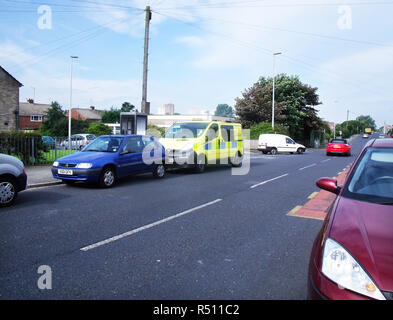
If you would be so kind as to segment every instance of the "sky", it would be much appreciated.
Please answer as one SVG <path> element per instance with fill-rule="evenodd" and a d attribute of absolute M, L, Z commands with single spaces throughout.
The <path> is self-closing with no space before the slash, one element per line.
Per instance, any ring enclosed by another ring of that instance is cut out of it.
<path fill-rule="evenodd" d="M 37 104 L 57 101 L 67 110 L 70 105 L 71 56 L 78 56 L 72 63 L 72 106 L 83 108 L 94 106 L 99 109 L 119 108 L 125 100 L 141 109 L 145 7 L 149 5 L 152 11 L 149 40 L 148 100 L 151 104 L 151 112 L 156 113 L 162 104 L 173 103 L 177 113 L 192 114 L 208 111 L 213 112 L 218 104 L 235 105 L 235 99 L 262 77 L 273 76 L 273 53 L 282 52 L 276 58 L 276 72 L 297 75 L 302 82 L 318 88 L 321 104 L 317 108 L 323 120 L 339 123 L 363 115 L 371 115 L 379 126 L 393 123 L 393 1 L 389 0 L 130 0 L 47 0 L 0 0 L 0 65 L 24 85 L 20 91 L 20 101 L 35 97 Z"/>

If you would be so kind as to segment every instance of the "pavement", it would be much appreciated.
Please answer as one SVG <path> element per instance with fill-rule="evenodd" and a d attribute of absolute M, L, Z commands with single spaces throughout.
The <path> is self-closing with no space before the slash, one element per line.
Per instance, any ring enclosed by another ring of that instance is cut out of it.
<path fill-rule="evenodd" d="M 50 165 L 45 165 L 47 166 L 29 166 L 25 167 L 25 171 L 27 175 L 28 179 L 28 188 L 34 188 L 58 184 L 63 183 L 59 180 L 53 178 Z"/>

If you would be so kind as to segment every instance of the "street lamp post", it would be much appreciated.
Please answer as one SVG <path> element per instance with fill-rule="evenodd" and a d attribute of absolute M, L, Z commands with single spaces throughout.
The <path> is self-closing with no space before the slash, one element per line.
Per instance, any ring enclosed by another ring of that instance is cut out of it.
<path fill-rule="evenodd" d="M 282 53 L 280 52 L 276 52 L 278 53 L 273 53 L 273 85 L 272 102 L 272 128 L 274 131 L 274 124 L 275 118 L 274 120 L 275 102 L 275 83 L 276 67 L 276 63 L 275 59 L 277 55 L 281 55 Z"/>
<path fill-rule="evenodd" d="M 71 122 L 72 104 L 72 67 L 73 59 L 77 59 L 79 57 L 77 56 L 71 56 L 70 59 L 70 105 L 69 110 L 68 129 L 68 140 L 69 150 L 71 150 Z"/>

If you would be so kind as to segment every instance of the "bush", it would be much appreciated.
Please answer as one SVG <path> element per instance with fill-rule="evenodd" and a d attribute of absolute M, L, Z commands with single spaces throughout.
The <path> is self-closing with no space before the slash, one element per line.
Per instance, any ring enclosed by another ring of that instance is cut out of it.
<path fill-rule="evenodd" d="M 97 122 L 94 122 L 90 123 L 88 128 L 87 131 L 89 134 L 93 134 L 98 137 L 99 136 L 104 135 L 108 135 L 112 134 L 112 131 L 111 127 L 108 126 L 103 123 Z"/>
<path fill-rule="evenodd" d="M 274 134 L 272 133 L 283 134 L 288 135 L 288 130 L 287 128 L 280 125 L 275 124 L 275 127 L 273 131 L 271 123 L 265 122 L 261 122 L 261 123 L 254 125 L 250 127 L 250 139 L 252 140 L 256 140 L 258 139 L 260 134 Z"/>

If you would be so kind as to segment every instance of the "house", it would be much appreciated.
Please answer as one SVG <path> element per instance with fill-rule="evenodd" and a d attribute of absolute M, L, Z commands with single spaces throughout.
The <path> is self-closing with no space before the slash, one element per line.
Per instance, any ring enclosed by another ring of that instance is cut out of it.
<path fill-rule="evenodd" d="M 9 131 L 18 129 L 19 98 L 19 88 L 23 85 L 10 74 L 6 70 L 0 66 L 0 131 Z"/>
<path fill-rule="evenodd" d="M 33 101 L 33 99 L 29 99 L 28 102 L 19 102 L 19 129 L 24 130 L 37 130 L 41 126 L 45 119 L 47 112 L 51 106 L 50 104 L 38 104 Z"/>
<path fill-rule="evenodd" d="M 103 110 L 98 110 L 93 106 L 87 109 L 85 108 L 73 108 L 71 114 L 72 119 L 79 120 L 86 120 L 90 121 L 97 122 L 101 121 L 101 119 L 105 111 Z M 67 113 L 67 118 L 68 116 L 68 111 Z"/>

